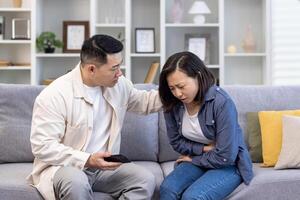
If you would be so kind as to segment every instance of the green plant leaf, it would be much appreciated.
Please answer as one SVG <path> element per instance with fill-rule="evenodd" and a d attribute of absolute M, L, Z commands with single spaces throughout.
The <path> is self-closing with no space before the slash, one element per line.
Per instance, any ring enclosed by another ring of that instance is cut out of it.
<path fill-rule="evenodd" d="M 36 40 L 36 46 L 39 51 L 44 51 L 45 48 L 54 48 L 54 47 L 58 48 L 62 48 L 63 46 L 63 44 L 61 40 L 56 39 L 56 37 L 55 33 L 48 31 L 41 33 Z"/>

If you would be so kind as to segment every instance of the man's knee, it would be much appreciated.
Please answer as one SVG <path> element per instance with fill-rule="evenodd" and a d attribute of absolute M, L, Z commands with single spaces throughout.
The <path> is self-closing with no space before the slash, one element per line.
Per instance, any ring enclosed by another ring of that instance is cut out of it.
<path fill-rule="evenodd" d="M 149 195 L 147 196 L 152 196 L 156 186 L 156 182 L 155 177 L 152 173 L 143 167 L 136 165 L 132 165 L 131 175 L 133 179 L 132 180 L 132 187 L 140 188 L 141 189 Z"/>
<path fill-rule="evenodd" d="M 137 180 L 139 183 L 136 184 L 139 185 L 143 187 L 144 189 L 149 190 L 152 194 L 155 188 L 156 184 L 156 183 L 154 175 L 149 171 L 145 169 L 140 169 L 139 172 L 134 175 Z"/>
<path fill-rule="evenodd" d="M 146 183 L 148 188 L 152 188 L 151 189 L 153 192 L 156 186 L 156 182 L 155 177 L 151 172 L 147 172 L 147 174 L 145 176 L 146 182 L 148 183 Z"/>
<path fill-rule="evenodd" d="M 87 177 L 85 173 L 83 171 L 73 167 L 63 167 L 58 170 L 54 176 L 53 183 L 56 196 L 60 199 L 67 199 L 78 196 L 89 196 L 93 193 Z"/>

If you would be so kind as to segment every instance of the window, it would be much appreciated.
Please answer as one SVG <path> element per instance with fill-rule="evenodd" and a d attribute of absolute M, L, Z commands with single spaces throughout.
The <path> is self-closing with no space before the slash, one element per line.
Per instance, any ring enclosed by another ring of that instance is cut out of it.
<path fill-rule="evenodd" d="M 300 0 L 272 0 L 272 59 L 272 85 L 293 85 L 300 84 L 300 22 Z"/>

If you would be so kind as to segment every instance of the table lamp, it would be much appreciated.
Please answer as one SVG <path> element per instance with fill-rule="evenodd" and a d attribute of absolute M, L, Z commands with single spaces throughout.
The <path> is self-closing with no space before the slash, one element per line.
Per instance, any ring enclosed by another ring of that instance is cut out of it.
<path fill-rule="evenodd" d="M 190 14 L 195 14 L 194 19 L 193 18 L 194 23 L 201 24 L 203 24 L 205 21 L 205 16 L 202 14 L 210 14 L 211 12 L 207 5 L 204 1 L 195 1 L 192 5 L 188 12 Z"/>

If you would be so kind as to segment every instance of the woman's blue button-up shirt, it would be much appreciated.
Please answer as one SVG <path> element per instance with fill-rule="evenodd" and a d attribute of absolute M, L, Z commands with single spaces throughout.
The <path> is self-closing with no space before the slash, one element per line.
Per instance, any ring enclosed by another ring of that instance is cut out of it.
<path fill-rule="evenodd" d="M 205 96 L 205 101 L 198 114 L 199 121 L 203 134 L 209 139 L 215 141 L 215 148 L 208 152 L 203 152 L 203 148 L 204 144 L 189 140 L 182 135 L 182 122 L 184 111 L 184 107 L 181 103 L 177 105 L 169 112 L 165 112 L 165 117 L 168 136 L 173 149 L 183 155 L 190 155 L 192 158 L 192 163 L 200 167 L 211 169 L 216 168 L 220 168 L 233 165 L 236 165 L 245 184 L 249 184 L 253 176 L 252 163 L 246 146 L 244 142 L 242 130 L 239 125 L 237 115 L 237 111 L 234 103 L 227 93 L 224 90 L 217 86 L 210 87 Z"/>

